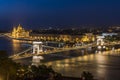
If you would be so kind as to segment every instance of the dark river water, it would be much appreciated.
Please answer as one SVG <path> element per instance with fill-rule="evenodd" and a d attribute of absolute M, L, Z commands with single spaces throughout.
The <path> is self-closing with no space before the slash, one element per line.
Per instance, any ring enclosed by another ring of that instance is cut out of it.
<path fill-rule="evenodd" d="M 81 56 L 76 57 L 76 56 L 72 58 L 59 60 L 53 60 L 43 63 L 47 65 L 52 65 L 52 66 L 55 71 L 60 73 L 65 76 L 78 77 L 80 77 L 80 74 L 84 71 L 88 71 L 92 73 L 95 77 L 96 79 L 101 80 L 120 80 L 120 57 L 118 56 L 107 56 L 100 54 L 91 54 L 87 55 Z M 7 38 L 0 38 L 0 50 L 6 50 L 9 55 L 14 54 L 18 52 L 20 52 L 29 47 L 30 46 L 26 45 L 26 42 L 16 40 L 12 40 Z M 74 51 L 74 54 L 73 51 L 68 51 L 62 53 L 64 54 L 69 54 L 71 55 L 72 53 L 72 56 L 80 54 L 80 52 L 81 51 L 78 50 Z M 29 62 L 30 64 L 31 60 L 32 59 L 23 59 L 25 60 L 20 60 L 17 62 Z M 49 58 L 55 59 L 57 57 L 55 56 L 50 56 L 52 57 L 47 57 L 49 61 Z"/>
<path fill-rule="evenodd" d="M 1 37 L 0 38 L 0 50 L 2 50 L 6 51 L 8 55 L 12 55 L 20 52 L 23 51 L 29 47 L 30 46 L 26 43 L 28 42 L 23 41 L 15 40 L 9 38 Z"/>

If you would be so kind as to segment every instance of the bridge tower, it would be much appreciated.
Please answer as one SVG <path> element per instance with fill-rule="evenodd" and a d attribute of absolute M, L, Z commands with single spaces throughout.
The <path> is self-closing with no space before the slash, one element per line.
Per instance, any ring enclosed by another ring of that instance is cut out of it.
<path fill-rule="evenodd" d="M 106 37 L 102 36 L 97 36 L 97 45 L 104 45 L 104 40 L 102 40 Z"/>
<path fill-rule="evenodd" d="M 97 42 L 98 50 L 102 50 L 104 47 L 105 49 L 104 42 L 105 44 L 104 39 L 106 37 L 103 36 L 97 36 Z"/>
<path fill-rule="evenodd" d="M 44 43 L 40 42 L 34 41 L 33 44 L 33 54 L 40 54 L 38 53 L 43 52 L 42 44 Z"/>

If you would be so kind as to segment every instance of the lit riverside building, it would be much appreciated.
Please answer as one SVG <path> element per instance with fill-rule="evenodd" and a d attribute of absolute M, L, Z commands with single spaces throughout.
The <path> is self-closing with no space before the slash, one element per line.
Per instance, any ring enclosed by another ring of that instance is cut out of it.
<path fill-rule="evenodd" d="M 22 27 L 19 23 L 18 27 L 14 27 L 12 33 L 12 37 L 15 38 L 24 38 L 29 37 L 29 31 L 27 31 L 23 28 Z"/>

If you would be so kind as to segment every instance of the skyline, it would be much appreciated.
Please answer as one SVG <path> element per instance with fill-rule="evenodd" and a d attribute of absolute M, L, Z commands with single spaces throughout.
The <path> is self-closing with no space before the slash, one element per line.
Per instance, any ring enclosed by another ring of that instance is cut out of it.
<path fill-rule="evenodd" d="M 11 27 L 18 25 L 19 23 L 29 29 L 35 29 L 44 28 L 53 27 L 53 28 L 57 26 L 59 28 L 63 27 L 61 28 L 67 27 L 65 28 L 74 27 L 79 27 L 83 25 L 97 27 L 106 27 L 116 25 L 120 25 L 120 19 L 119 21 L 120 15 L 119 17 L 120 11 L 120 4 L 119 6 L 120 1 L 109 0 L 103 1 L 105 0 L 96 0 L 98 1 L 92 0 L 93 1 L 89 0 L 16 0 L 0 0 L 0 30 L 4 30 L 5 29 L 9 30 L 13 28 Z"/>
<path fill-rule="evenodd" d="M 120 0 L 0 0 L 0 80 L 107 80 L 120 80 L 120 74 L 119 76 L 120 70 Z"/>

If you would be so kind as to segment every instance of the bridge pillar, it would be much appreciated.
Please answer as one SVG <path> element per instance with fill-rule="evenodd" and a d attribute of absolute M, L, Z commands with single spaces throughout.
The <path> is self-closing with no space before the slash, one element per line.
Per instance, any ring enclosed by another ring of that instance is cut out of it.
<path fill-rule="evenodd" d="M 32 65 L 36 66 L 37 68 L 40 64 L 40 60 L 41 60 L 45 59 L 41 56 L 33 56 L 32 61 Z"/>
<path fill-rule="evenodd" d="M 42 42 L 33 42 L 33 54 L 40 54 L 38 53 L 43 52 L 42 46 Z"/>

